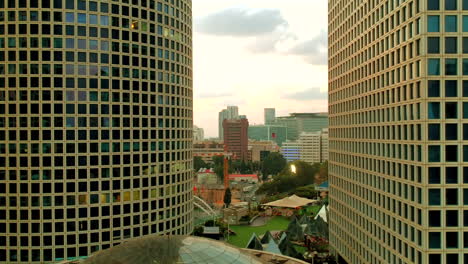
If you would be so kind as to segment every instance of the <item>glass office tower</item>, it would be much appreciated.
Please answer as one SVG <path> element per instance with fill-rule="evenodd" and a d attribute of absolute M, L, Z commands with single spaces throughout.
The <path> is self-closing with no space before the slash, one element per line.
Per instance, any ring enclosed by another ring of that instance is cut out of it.
<path fill-rule="evenodd" d="M 0 0 L 0 244 L 0 263 L 48 263 L 85 256 L 120 243 L 126 239 L 151 234 L 190 234 L 192 229 L 192 54 L 191 1 L 187 0 L 99 0 Z"/>
<path fill-rule="evenodd" d="M 329 67 L 330 155 L 330 229 L 331 243 L 337 253 L 350 263 L 468 263 L 468 187 L 468 77 L 468 0 L 386 0 L 372 1 L 350 0 L 329 0 Z"/>

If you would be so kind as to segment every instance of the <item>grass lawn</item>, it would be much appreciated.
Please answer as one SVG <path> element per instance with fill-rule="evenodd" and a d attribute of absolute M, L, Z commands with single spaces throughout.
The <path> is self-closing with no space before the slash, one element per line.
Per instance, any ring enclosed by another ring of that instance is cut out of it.
<path fill-rule="evenodd" d="M 286 230 L 287 227 L 290 221 L 284 217 L 278 216 L 271 219 L 266 225 L 257 227 L 245 226 L 230 226 L 230 229 L 234 231 L 237 235 L 230 235 L 228 242 L 229 243 L 238 247 L 244 248 L 248 242 L 252 234 L 255 232 L 260 239 L 266 231 L 281 230 Z"/>
<path fill-rule="evenodd" d="M 314 206 L 310 206 L 306 208 L 308 215 L 313 215 L 315 217 L 319 211 L 321 209 L 322 205 L 312 205 Z"/>

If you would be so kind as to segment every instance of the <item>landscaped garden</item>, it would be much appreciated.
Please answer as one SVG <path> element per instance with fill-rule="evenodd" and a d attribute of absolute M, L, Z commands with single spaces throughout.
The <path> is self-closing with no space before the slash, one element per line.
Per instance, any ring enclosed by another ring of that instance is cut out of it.
<path fill-rule="evenodd" d="M 230 235 L 228 242 L 229 243 L 238 247 L 244 248 L 248 242 L 254 232 L 259 236 L 263 235 L 267 231 L 275 231 L 286 230 L 290 221 L 287 217 L 277 216 L 269 220 L 266 225 L 260 226 L 229 226 L 230 229 L 235 232 L 236 235 Z"/>

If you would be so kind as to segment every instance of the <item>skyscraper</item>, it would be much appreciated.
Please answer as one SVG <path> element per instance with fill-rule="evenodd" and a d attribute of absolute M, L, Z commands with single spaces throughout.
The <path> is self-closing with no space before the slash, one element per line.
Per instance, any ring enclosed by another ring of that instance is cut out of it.
<path fill-rule="evenodd" d="M 226 151 L 233 154 L 233 159 L 235 159 L 247 161 L 249 157 L 248 152 L 248 131 L 249 123 L 247 119 L 225 119 L 223 123 L 224 131 L 224 142 Z"/>
<path fill-rule="evenodd" d="M 48 263 L 85 256 L 120 243 L 127 239 L 148 234 L 189 234 L 192 230 L 192 75 L 191 0 L 165 1 L 90 1 L 78 0 L 6 1 L 0 0 L 0 9 L 0 127 L 0 263 Z"/>
<path fill-rule="evenodd" d="M 223 140 L 224 138 L 223 121 L 227 119 L 238 119 L 239 117 L 238 107 L 236 106 L 228 106 L 227 109 L 223 109 L 223 110 L 219 112 L 218 123 L 218 131 L 219 139 Z"/>
<path fill-rule="evenodd" d="M 445 0 L 367 1 L 329 0 L 329 67 L 330 167 L 330 242 L 340 256 L 351 263 L 467 263 L 468 257 L 466 248 L 468 210 L 462 206 L 467 203 L 468 191 L 463 184 L 468 182 L 468 168 L 464 162 L 468 160 L 468 148 L 464 141 L 468 139 L 467 112 L 468 81 L 462 79 L 468 73 L 467 60 L 462 57 L 467 51 L 468 40 L 465 36 L 468 5 L 467 1 Z"/>
<path fill-rule="evenodd" d="M 204 139 L 204 129 L 202 128 L 200 128 L 194 125 L 193 128 L 193 134 L 194 142 L 203 141 Z"/>
<path fill-rule="evenodd" d="M 292 113 L 288 116 L 278 117 L 277 116 L 273 124 L 287 127 L 287 140 L 297 140 L 299 136 L 302 132 L 320 132 L 324 128 L 328 127 L 328 113 Z"/>
<path fill-rule="evenodd" d="M 270 124 L 275 121 L 276 116 L 275 109 L 276 108 L 265 108 L 264 111 L 264 123 L 265 125 Z"/>

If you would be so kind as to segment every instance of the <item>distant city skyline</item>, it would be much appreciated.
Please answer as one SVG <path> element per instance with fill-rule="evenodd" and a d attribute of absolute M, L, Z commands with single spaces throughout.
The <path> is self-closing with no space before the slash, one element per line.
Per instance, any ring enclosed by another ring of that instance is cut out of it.
<path fill-rule="evenodd" d="M 205 129 L 205 137 L 218 137 L 218 112 L 229 105 L 238 105 L 240 113 L 247 115 L 250 124 L 263 124 L 264 108 L 275 107 L 277 116 L 284 116 L 294 112 L 327 112 L 327 37 L 326 33 L 327 23 L 327 1 L 323 0 L 314 1 L 304 0 L 270 0 L 265 6 L 265 1 L 257 0 L 199 0 L 193 2 L 194 32 L 194 124 Z"/>

